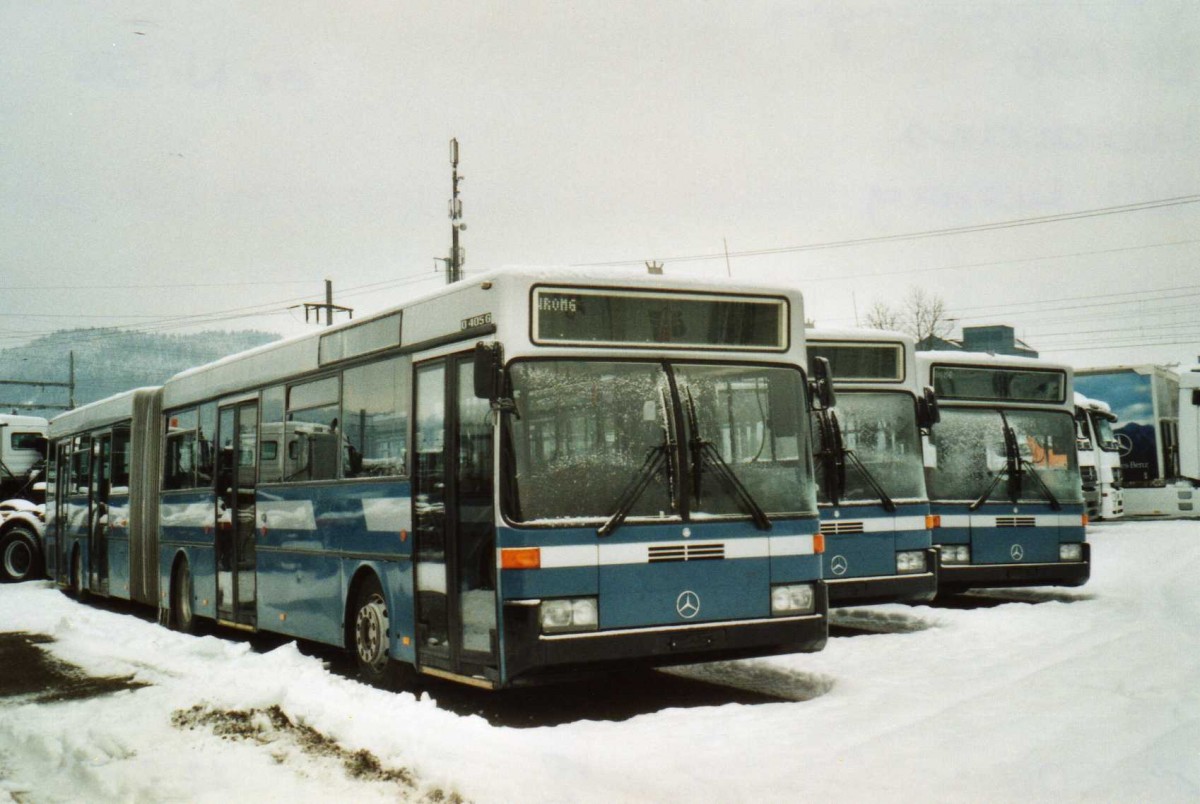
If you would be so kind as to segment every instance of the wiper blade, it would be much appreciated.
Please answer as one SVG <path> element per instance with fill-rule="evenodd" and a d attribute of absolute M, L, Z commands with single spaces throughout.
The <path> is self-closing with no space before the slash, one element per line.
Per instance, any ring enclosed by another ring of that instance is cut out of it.
<path fill-rule="evenodd" d="M 622 492 L 618 499 L 615 511 L 606 522 L 597 529 L 597 535 L 602 537 L 609 535 L 623 523 L 630 513 L 634 505 L 667 458 L 668 444 L 663 444 L 650 448 L 642 465 L 635 476 Z"/>
<path fill-rule="evenodd" d="M 1006 462 L 1005 468 L 994 473 L 992 480 L 979 498 L 969 505 L 968 509 L 973 511 L 978 509 L 987 499 L 1001 480 L 1007 477 L 1008 481 L 1008 491 L 1010 500 L 1014 505 L 1019 501 L 1022 482 L 1021 466 L 1016 437 L 1015 433 L 1008 423 L 1006 415 L 1002 410 L 997 410 L 1002 422 Z"/>
<path fill-rule="evenodd" d="M 692 460 L 693 482 L 694 493 L 698 504 L 701 496 L 703 469 L 706 462 L 714 468 L 716 474 L 733 492 L 735 497 L 750 514 L 758 530 L 771 530 L 772 524 L 764 511 L 747 488 L 733 472 L 718 450 L 708 441 L 701 438 L 699 434 L 698 418 L 690 388 L 685 388 L 687 399 L 686 407 L 691 435 L 689 442 Z"/>
<path fill-rule="evenodd" d="M 834 413 L 826 409 L 816 411 L 818 419 L 821 445 L 820 451 L 813 456 L 819 458 L 823 469 L 825 493 L 831 505 L 839 506 L 840 498 L 846 487 L 845 453 L 838 420 Z"/>
<path fill-rule="evenodd" d="M 672 507 L 676 507 L 675 491 L 674 462 L 671 458 L 676 446 L 673 428 L 669 420 L 662 425 L 663 443 L 650 448 L 642 465 L 632 480 L 622 491 L 617 501 L 615 511 L 604 524 L 597 529 L 597 534 L 602 537 L 609 535 L 623 523 L 640 497 L 659 470 L 665 465 L 667 483 Z M 659 392 L 661 408 L 664 412 L 668 410 L 664 390 L 660 388 Z"/>
<path fill-rule="evenodd" d="M 851 449 L 843 448 L 843 456 L 850 459 L 861 473 L 868 484 L 879 498 L 882 506 L 887 513 L 892 513 L 896 511 L 896 505 L 877 480 L 864 464 Z"/>
<path fill-rule="evenodd" d="M 1027 459 L 1022 458 L 1021 462 L 1024 467 L 1027 467 L 1028 471 L 1022 474 L 1027 474 L 1034 478 L 1045 494 L 1049 503 L 1054 510 L 1061 510 L 1061 504 L 1040 475 L 1033 464 Z"/>

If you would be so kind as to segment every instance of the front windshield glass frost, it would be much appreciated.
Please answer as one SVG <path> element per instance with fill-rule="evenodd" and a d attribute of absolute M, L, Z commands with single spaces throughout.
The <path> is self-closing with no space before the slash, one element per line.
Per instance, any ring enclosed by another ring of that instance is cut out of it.
<path fill-rule="evenodd" d="M 801 373 L 793 369 L 753 366 L 679 365 L 674 368 L 686 411 L 694 409 L 698 434 L 691 429 L 691 415 L 684 415 L 687 428 L 685 443 L 692 447 L 696 435 L 719 453 L 720 461 L 691 459 L 692 485 L 690 503 L 693 516 L 714 515 L 743 515 L 747 513 L 731 483 L 721 478 L 722 462 L 767 515 L 816 511 L 815 488 L 804 480 L 812 476 L 811 455 L 804 415 L 805 403 Z M 698 496 L 694 483 L 698 472 L 700 480 Z"/>
<path fill-rule="evenodd" d="M 515 362 L 509 372 L 517 415 L 505 417 L 514 477 L 506 500 L 510 517 L 519 522 L 583 520 L 592 523 L 606 520 L 613 514 L 623 491 L 651 466 L 657 451 L 668 452 L 649 473 L 648 484 L 629 511 L 629 520 L 680 519 L 683 493 L 695 518 L 711 515 L 748 517 L 749 511 L 709 462 L 703 468 L 698 500 L 694 488 L 682 489 L 675 451 L 667 448 L 668 439 L 682 439 L 681 452 L 690 462 L 692 430 L 672 418 L 677 402 L 686 415 L 694 408 L 700 438 L 709 444 L 767 514 L 815 512 L 806 426 L 798 412 L 804 410 L 802 376 L 798 370 L 760 366 L 666 365 L 659 363 L 557 359 Z M 673 371 L 683 400 L 673 400 L 667 370 Z"/>
<path fill-rule="evenodd" d="M 509 417 L 514 475 L 510 515 L 518 521 L 608 518 L 626 486 L 635 478 L 652 452 L 666 443 L 667 413 L 662 401 L 670 396 L 663 366 L 656 363 L 546 360 L 515 363 L 509 371 L 517 414 Z M 663 461 L 630 511 L 630 518 L 666 518 L 679 516 L 668 486 L 668 463 Z"/>
<path fill-rule="evenodd" d="M 838 420 L 845 448 L 851 450 L 886 494 L 894 500 L 925 499 L 925 484 L 922 455 L 913 397 L 909 394 L 893 392 L 843 392 L 838 395 L 834 412 Z M 846 486 L 840 498 L 845 501 L 879 501 L 879 496 L 854 461 L 846 460 Z M 817 462 L 818 492 L 821 503 L 831 502 L 826 498 L 823 477 L 825 469 L 823 462 Z"/>
<path fill-rule="evenodd" d="M 990 409 L 960 409 L 941 407 L 941 419 L 932 429 L 932 444 L 936 451 L 936 467 L 926 471 L 930 500 L 975 500 L 986 490 L 996 473 L 1005 471 L 1007 466 L 1002 419 L 998 411 Z M 1060 503 L 1078 503 L 1082 499 L 1076 451 L 1076 437 L 1073 417 L 1065 411 L 1006 410 L 1005 414 L 1015 434 L 1019 457 L 1026 474 L 1034 470 Z M 1047 497 L 1040 484 L 1027 476 L 1022 483 L 1020 501 L 1045 502 Z M 1000 502 L 1009 501 L 1007 483 L 1002 481 L 996 485 L 988 500 Z"/>

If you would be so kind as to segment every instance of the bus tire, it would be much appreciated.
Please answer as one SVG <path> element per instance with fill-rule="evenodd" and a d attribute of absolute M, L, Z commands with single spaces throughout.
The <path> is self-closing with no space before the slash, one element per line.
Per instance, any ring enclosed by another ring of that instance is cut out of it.
<path fill-rule="evenodd" d="M 380 582 L 374 574 L 370 574 L 359 584 L 352 613 L 351 642 L 357 665 L 357 675 L 363 682 L 386 689 L 398 689 L 401 685 L 401 673 L 398 665 L 390 656 L 390 620 L 386 602 Z"/>
<path fill-rule="evenodd" d="M 82 551 L 77 545 L 73 551 L 71 564 L 70 579 L 70 590 L 72 597 L 81 602 L 87 599 L 88 593 L 82 559 Z"/>
<path fill-rule="evenodd" d="M 0 582 L 19 582 L 42 577 L 42 558 L 36 534 L 24 525 L 15 525 L 0 537 Z"/>
<path fill-rule="evenodd" d="M 187 634 L 195 633 L 195 617 L 193 603 L 193 586 L 188 563 L 186 559 L 180 559 L 176 564 L 172 574 L 170 597 L 169 625 L 171 629 Z"/>

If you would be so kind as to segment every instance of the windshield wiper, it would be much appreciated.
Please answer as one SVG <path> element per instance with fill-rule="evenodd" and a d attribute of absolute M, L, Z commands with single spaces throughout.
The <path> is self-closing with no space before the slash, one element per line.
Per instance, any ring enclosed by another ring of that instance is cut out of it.
<path fill-rule="evenodd" d="M 1007 477 L 1008 481 L 1008 491 L 1010 500 L 1014 505 L 1018 502 L 1021 489 L 1021 468 L 1017 443 L 1015 432 L 1011 428 L 1003 411 L 997 411 L 1001 418 L 1003 430 L 1006 464 L 1004 468 L 995 472 L 990 483 L 980 496 L 967 507 L 972 511 L 977 510 L 989 497 L 1001 480 Z"/>
<path fill-rule="evenodd" d="M 1021 458 L 1021 464 L 1029 470 L 1021 474 L 1027 474 L 1035 479 L 1045 494 L 1049 503 L 1053 510 L 1061 510 L 1061 504 L 1041 476 L 1034 465 L 1027 459 Z"/>
<path fill-rule="evenodd" d="M 608 536 L 625 521 L 636 502 L 667 459 L 668 444 L 651 447 L 640 469 L 618 498 L 615 511 L 606 522 L 597 529 L 597 536 Z"/>
<path fill-rule="evenodd" d="M 840 497 L 846 486 L 845 454 L 838 421 L 831 411 L 824 409 L 816 411 L 820 434 L 820 452 L 813 455 L 819 458 L 823 470 L 824 491 L 831 505 L 837 507 L 840 501 Z"/>
<path fill-rule="evenodd" d="M 650 448 L 640 468 L 618 497 L 615 510 L 608 520 L 597 529 L 597 536 L 608 536 L 618 528 L 630 514 L 634 506 L 653 478 L 665 464 L 668 484 L 672 497 L 671 502 L 674 507 L 674 481 L 670 456 L 674 452 L 675 444 L 673 429 L 669 424 L 662 426 L 664 442 Z M 660 403 L 664 406 L 662 410 L 667 410 L 665 399 L 660 389 Z"/>
<path fill-rule="evenodd" d="M 843 447 L 842 452 L 843 456 L 850 459 L 860 472 L 868 484 L 878 497 L 884 510 L 890 513 L 895 512 L 897 507 L 895 503 L 885 491 L 874 476 L 857 456 L 853 450 Z"/>
<path fill-rule="evenodd" d="M 690 388 L 685 388 L 686 396 L 686 410 L 691 437 L 689 441 L 693 479 L 693 489 L 697 504 L 701 499 L 703 468 L 706 462 L 713 467 L 715 473 L 732 491 L 735 497 L 750 514 L 758 530 L 771 530 L 772 524 L 764 511 L 747 488 L 737 477 L 712 443 L 702 438 L 699 433 L 698 418 Z"/>

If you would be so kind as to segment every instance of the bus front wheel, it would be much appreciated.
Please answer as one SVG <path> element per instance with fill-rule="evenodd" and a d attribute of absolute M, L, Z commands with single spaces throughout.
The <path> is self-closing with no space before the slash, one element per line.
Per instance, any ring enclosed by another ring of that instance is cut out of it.
<path fill-rule="evenodd" d="M 399 666 L 390 656 L 390 624 L 389 615 L 381 584 L 376 576 L 370 575 L 359 587 L 353 612 L 352 647 L 355 652 L 359 678 L 366 683 L 388 689 L 395 689 L 401 687 L 402 675 Z"/>

